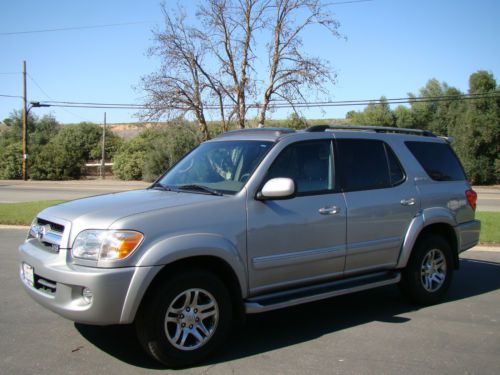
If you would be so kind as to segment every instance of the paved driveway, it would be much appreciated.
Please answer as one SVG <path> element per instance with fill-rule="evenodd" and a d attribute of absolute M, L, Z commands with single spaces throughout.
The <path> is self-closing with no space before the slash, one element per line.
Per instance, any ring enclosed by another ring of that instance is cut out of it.
<path fill-rule="evenodd" d="M 250 317 L 246 326 L 238 332 L 215 358 L 203 365 L 177 372 L 191 374 L 447 374 L 500 374 L 500 251 L 470 251 L 463 254 L 460 271 L 456 273 L 449 298 L 440 305 L 418 309 L 409 304 L 400 297 L 397 287 L 388 287 Z M 0 229 L 0 356 L 0 374 L 121 374 L 174 373 L 162 368 L 143 354 L 130 327 L 94 327 L 76 324 L 59 317 L 39 306 L 26 295 L 17 279 L 16 247 L 24 238 L 26 230 L 12 229 Z"/>

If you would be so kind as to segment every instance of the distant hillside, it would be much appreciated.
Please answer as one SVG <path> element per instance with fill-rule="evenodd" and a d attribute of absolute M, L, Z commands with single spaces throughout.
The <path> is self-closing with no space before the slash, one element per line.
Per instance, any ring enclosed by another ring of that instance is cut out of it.
<path fill-rule="evenodd" d="M 168 126 L 168 122 L 160 122 L 156 123 L 146 122 L 138 122 L 136 123 L 117 123 L 109 124 L 108 127 L 117 135 L 125 139 L 131 139 L 145 129 L 151 128 Z M 311 120 L 307 120 L 308 125 L 310 126 L 322 124 L 345 124 L 347 119 L 313 119 Z M 268 120 L 266 124 L 269 127 L 287 127 L 288 120 L 285 119 L 281 120 Z M 216 122 L 209 122 L 209 127 L 218 127 L 220 123 Z M 249 120 L 249 127 L 256 127 L 256 122 Z"/>

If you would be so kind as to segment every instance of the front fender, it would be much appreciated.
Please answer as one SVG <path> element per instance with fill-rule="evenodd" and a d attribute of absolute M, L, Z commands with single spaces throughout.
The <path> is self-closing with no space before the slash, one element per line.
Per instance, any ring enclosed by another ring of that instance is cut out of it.
<path fill-rule="evenodd" d="M 174 262 L 183 259 L 200 256 L 211 256 L 216 257 L 226 262 L 233 270 L 239 282 L 243 298 L 246 298 L 248 289 L 247 284 L 245 264 L 238 252 L 231 242 L 219 235 L 200 233 L 202 234 L 187 234 L 166 238 L 159 241 L 149 248 L 140 259 L 136 265 L 136 271 L 131 282 L 122 311 L 121 319 L 121 323 L 131 323 L 134 319 L 136 312 L 143 297 L 154 278 L 161 270 L 163 266 Z"/>
<path fill-rule="evenodd" d="M 245 263 L 235 246 L 227 239 L 217 234 L 205 233 L 197 233 L 195 234 L 185 234 L 162 239 L 152 245 L 145 253 L 138 262 L 136 266 L 143 267 L 166 265 L 187 258 L 202 256 L 212 256 L 220 259 L 226 262 L 233 270 L 239 282 L 244 298 L 248 289 L 247 285 L 246 270 Z"/>
<path fill-rule="evenodd" d="M 456 219 L 452 212 L 444 208 L 439 208 L 430 208 L 420 211 L 412 220 L 405 236 L 396 268 L 400 269 L 406 267 L 412 251 L 417 239 L 424 228 L 432 224 L 447 224 L 455 228 L 457 224 Z"/>

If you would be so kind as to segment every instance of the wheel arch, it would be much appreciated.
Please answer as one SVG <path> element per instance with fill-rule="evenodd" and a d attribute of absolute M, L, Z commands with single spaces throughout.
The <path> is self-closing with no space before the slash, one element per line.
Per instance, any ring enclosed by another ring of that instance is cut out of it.
<path fill-rule="evenodd" d="M 449 212 L 440 210 L 439 215 L 425 214 L 425 212 L 415 217 L 411 223 L 405 237 L 397 264 L 397 268 L 400 269 L 406 267 L 412 253 L 412 252 L 419 240 L 428 235 L 433 234 L 441 236 L 449 243 L 452 250 L 453 262 L 454 269 L 459 269 L 459 256 L 458 258 L 459 241 L 457 234 L 454 228 L 456 224 L 454 217 Z"/>
<path fill-rule="evenodd" d="M 167 281 L 170 276 L 182 272 L 187 269 L 201 269 L 209 271 L 221 279 L 228 289 L 230 295 L 235 308 L 235 313 L 239 315 L 244 314 L 243 293 L 243 288 L 234 270 L 229 263 L 219 257 L 211 255 L 200 255 L 180 259 L 168 264 L 164 265 L 150 282 L 137 306 L 135 316 L 137 312 L 158 286 Z"/>

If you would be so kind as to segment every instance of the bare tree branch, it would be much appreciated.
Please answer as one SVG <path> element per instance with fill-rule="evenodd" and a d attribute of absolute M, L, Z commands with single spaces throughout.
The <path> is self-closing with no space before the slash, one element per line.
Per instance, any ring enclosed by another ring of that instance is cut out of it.
<path fill-rule="evenodd" d="M 267 112 L 274 97 L 281 98 L 292 105 L 297 98 L 304 102 L 311 93 L 326 93 L 326 83 L 334 81 L 335 77 L 327 62 L 305 54 L 301 37 L 309 26 L 321 26 L 334 36 L 338 36 L 338 23 L 321 0 L 201 0 L 196 13 L 197 21 L 189 20 L 181 6 L 169 11 L 163 3 L 164 26 L 162 30 L 154 32 L 154 43 L 148 54 L 161 57 L 161 66 L 158 71 L 142 78 L 140 85 L 146 94 L 146 108 L 142 117 L 158 119 L 163 116 L 175 117 L 189 115 L 195 117 L 204 139 L 210 138 L 205 111 L 218 110 L 223 130 L 227 130 L 234 125 L 245 128 L 249 109 L 257 109 L 259 113 L 259 126 L 264 126 Z M 268 78 L 264 85 L 259 77 L 256 51 L 261 52 L 260 42 L 270 39 L 267 50 Z M 256 102 L 258 94 L 262 96 L 261 105 L 249 104 Z"/>
<path fill-rule="evenodd" d="M 334 81 L 335 77 L 327 63 L 318 58 L 311 58 L 306 56 L 301 52 L 303 45 L 300 35 L 308 27 L 314 25 L 324 26 L 333 36 L 338 36 L 338 23 L 325 5 L 319 0 L 275 0 L 272 8 L 274 12 L 273 33 L 274 37 L 272 42 L 269 46 L 269 74 L 267 86 L 264 92 L 259 115 L 259 128 L 265 125 L 266 113 L 273 95 L 280 97 L 291 104 L 293 109 L 293 99 L 300 98 L 306 101 L 304 93 L 309 90 L 323 91 L 325 83 Z M 305 13 L 307 15 L 301 19 L 300 15 Z"/>

